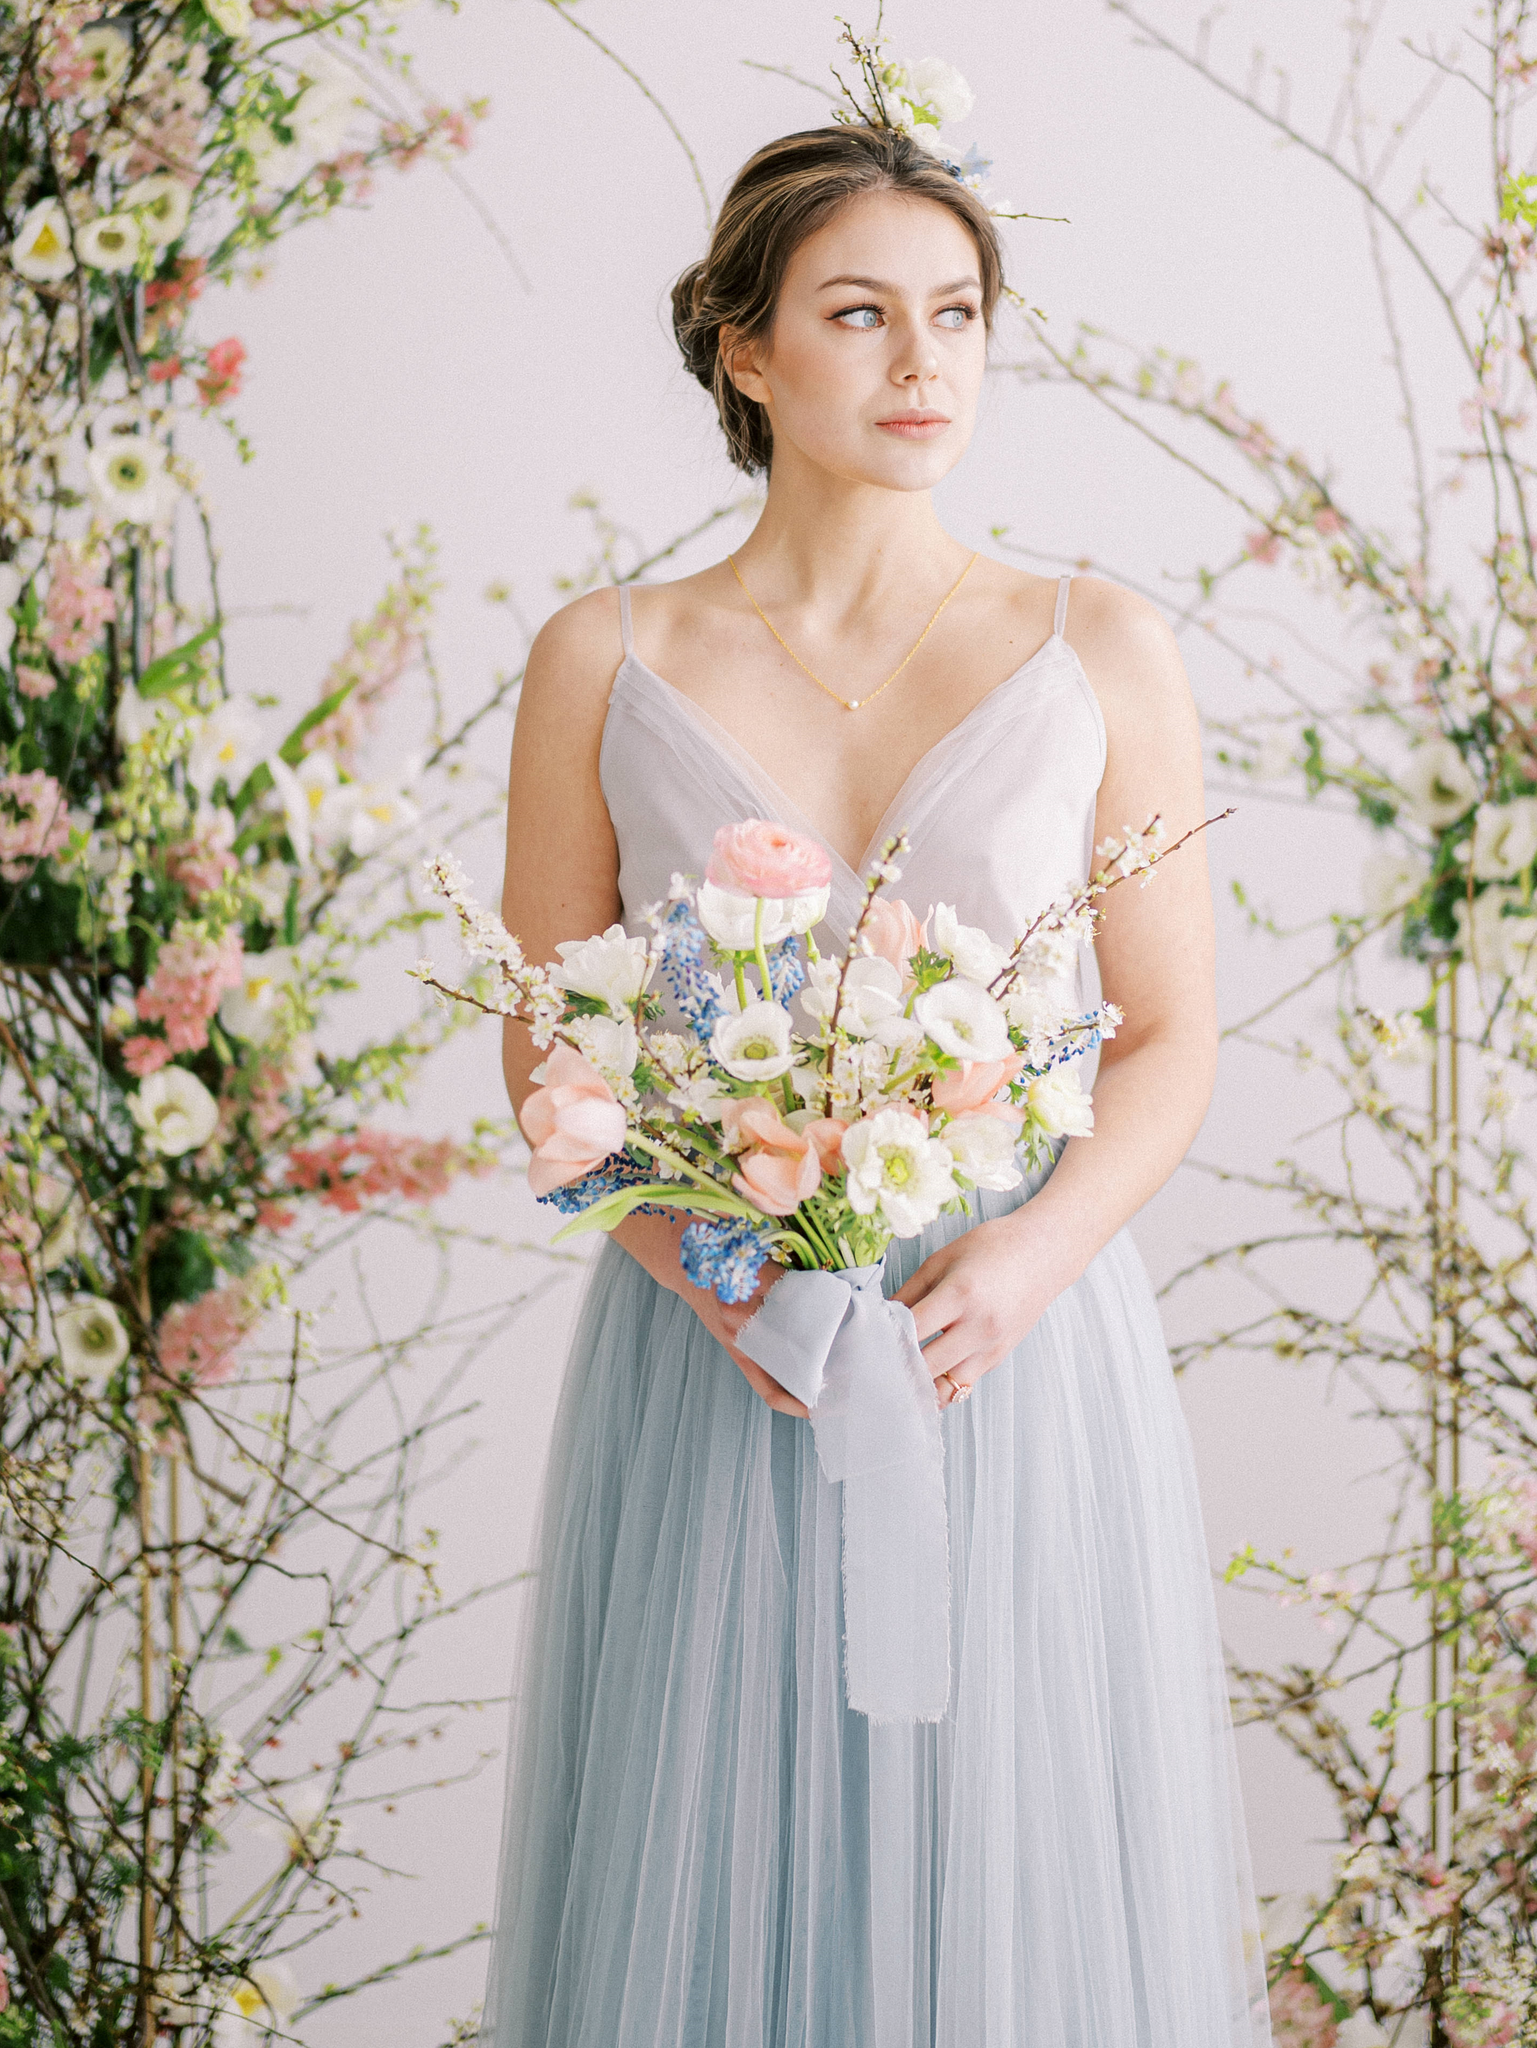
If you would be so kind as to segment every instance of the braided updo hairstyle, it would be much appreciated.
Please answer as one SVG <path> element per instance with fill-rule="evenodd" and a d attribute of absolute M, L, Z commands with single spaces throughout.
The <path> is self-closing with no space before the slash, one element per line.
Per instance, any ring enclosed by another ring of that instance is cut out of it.
<path fill-rule="evenodd" d="M 721 345 L 723 329 L 734 346 L 764 340 L 770 334 L 784 274 L 797 247 L 858 195 L 884 189 L 943 205 L 968 229 L 977 246 L 984 318 L 989 327 L 1002 286 L 1001 250 L 994 221 L 981 200 L 909 136 L 884 128 L 836 124 L 783 137 L 760 149 L 740 170 L 720 210 L 707 254 L 679 277 L 672 293 L 674 332 L 688 369 L 714 398 L 733 464 L 750 475 L 769 469 L 773 438 L 765 408 L 742 393 L 728 375 Z"/>

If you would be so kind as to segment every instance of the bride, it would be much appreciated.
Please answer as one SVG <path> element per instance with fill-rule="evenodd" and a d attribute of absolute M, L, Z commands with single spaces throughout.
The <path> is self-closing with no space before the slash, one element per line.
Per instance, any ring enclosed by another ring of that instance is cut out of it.
<path fill-rule="evenodd" d="M 681 1219 L 633 1214 L 596 1257 L 561 1394 L 521 1669 L 499 1911 L 482 2041 L 490 2048 L 1255 2048 L 1269 2039 L 1217 1636 L 1188 1443 L 1148 1281 L 1123 1226 L 1173 1172 L 1202 1120 L 1215 1072 L 1213 942 L 1207 878 L 1197 841 L 1143 887 L 1112 892 L 1095 950 L 1104 993 L 1126 1016 L 1094 1079 L 1092 1135 L 1067 1135 L 1048 1170 L 890 1247 L 885 1286 L 912 1309 L 942 1414 L 951 1573 L 951 1690 L 941 1720 L 871 1721 L 845 1703 L 839 1488 L 821 1477 L 803 1409 L 736 1342 L 780 1268 L 740 1307 L 690 1285 L 679 1265 Z M 675 287 L 675 328 L 688 367 L 713 395 L 733 462 L 768 479 L 762 518 L 734 558 L 672 584 L 589 593 L 548 622 L 530 654 L 512 756 L 504 917 L 536 960 L 569 935 L 640 920 L 678 871 L 701 874 L 717 825 L 760 816 L 817 838 L 832 861 L 831 943 L 841 949 L 871 857 L 893 829 L 908 832 L 902 895 L 1007 938 L 1086 872 L 1095 843 L 1158 812 L 1175 835 L 1203 814 L 1198 726 L 1173 638 L 1150 606 L 1102 580 L 1046 580 L 974 554 L 943 529 L 930 496 L 971 440 L 1002 271 L 993 220 L 969 188 L 904 134 L 856 124 L 787 136 L 755 154 L 732 185 L 706 255 Z M 516 1105 L 538 1060 L 524 1027 L 509 1025 L 504 1064 Z"/>

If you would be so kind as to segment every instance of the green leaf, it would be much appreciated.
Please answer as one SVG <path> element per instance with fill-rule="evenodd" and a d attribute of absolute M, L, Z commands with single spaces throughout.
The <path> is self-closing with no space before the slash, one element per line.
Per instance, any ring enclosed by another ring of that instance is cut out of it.
<path fill-rule="evenodd" d="M 332 715 L 340 706 L 355 687 L 356 678 L 352 678 L 301 718 L 278 749 L 278 756 L 288 767 L 297 767 L 306 752 L 302 742 L 309 732 Z"/>
<path fill-rule="evenodd" d="M 138 695 L 146 699 L 162 696 L 182 685 L 196 680 L 201 668 L 194 657 L 219 631 L 217 624 L 211 624 L 181 646 L 156 659 L 143 671 L 138 683 Z"/>
<path fill-rule="evenodd" d="M 650 1203 L 680 1208 L 691 1213 L 756 1218 L 757 1212 L 739 1198 L 723 1190 L 718 1194 L 699 1188 L 684 1188 L 675 1183 L 656 1183 L 622 1189 L 600 1199 L 568 1221 L 552 1238 L 554 1244 L 593 1230 L 611 1230 L 641 1204 Z"/>

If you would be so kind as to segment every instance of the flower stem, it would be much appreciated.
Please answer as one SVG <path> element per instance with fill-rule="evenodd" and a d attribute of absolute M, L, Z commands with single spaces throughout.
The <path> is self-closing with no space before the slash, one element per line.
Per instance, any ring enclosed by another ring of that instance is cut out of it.
<path fill-rule="evenodd" d="M 760 896 L 756 901 L 754 928 L 754 950 L 762 987 L 762 999 L 767 1002 L 774 1000 L 763 935 L 764 899 Z"/>

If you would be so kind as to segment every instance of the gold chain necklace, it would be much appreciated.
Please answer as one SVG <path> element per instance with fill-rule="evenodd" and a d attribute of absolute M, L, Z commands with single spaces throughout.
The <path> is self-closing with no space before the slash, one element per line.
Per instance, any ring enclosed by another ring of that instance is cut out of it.
<path fill-rule="evenodd" d="M 746 584 L 733 556 L 727 558 L 737 580 L 755 611 L 781 647 L 818 687 L 851 712 L 869 704 L 901 675 L 916 655 L 946 607 L 959 590 L 980 556 L 974 553 L 954 584 L 942 599 L 906 657 L 883 683 L 863 698 L 850 700 L 843 697 L 826 683 L 794 651 L 768 618 Z"/>

